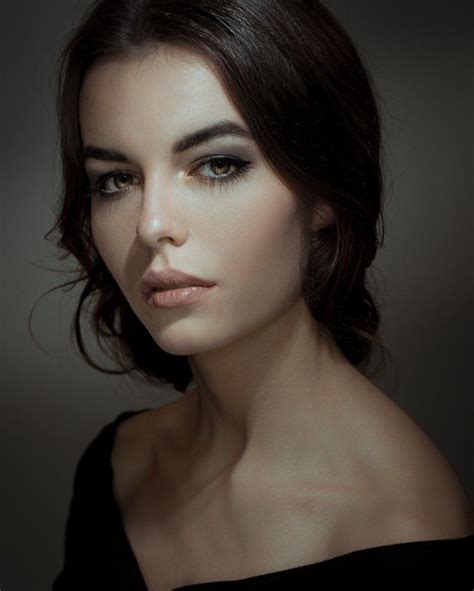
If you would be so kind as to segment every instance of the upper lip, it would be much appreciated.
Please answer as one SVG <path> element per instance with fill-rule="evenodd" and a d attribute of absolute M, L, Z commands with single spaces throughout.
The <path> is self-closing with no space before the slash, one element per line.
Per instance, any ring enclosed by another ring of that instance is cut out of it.
<path fill-rule="evenodd" d="M 152 269 L 146 272 L 141 281 L 141 292 L 146 296 L 153 291 L 157 289 L 168 289 L 191 286 L 210 286 L 215 285 L 214 283 L 172 268 L 166 268 L 160 271 Z"/>

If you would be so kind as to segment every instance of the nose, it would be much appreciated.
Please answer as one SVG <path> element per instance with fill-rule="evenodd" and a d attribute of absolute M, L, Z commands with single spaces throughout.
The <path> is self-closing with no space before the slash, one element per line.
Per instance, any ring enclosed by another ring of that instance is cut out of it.
<path fill-rule="evenodd" d="M 179 211 L 179 198 L 173 191 L 169 183 L 164 183 L 162 179 L 160 182 L 150 183 L 144 187 L 144 191 L 142 207 L 137 224 L 136 231 L 137 237 L 141 243 L 152 248 L 156 248 L 158 242 L 165 238 L 169 239 L 179 244 L 185 239 L 185 225 L 183 220 Z"/>

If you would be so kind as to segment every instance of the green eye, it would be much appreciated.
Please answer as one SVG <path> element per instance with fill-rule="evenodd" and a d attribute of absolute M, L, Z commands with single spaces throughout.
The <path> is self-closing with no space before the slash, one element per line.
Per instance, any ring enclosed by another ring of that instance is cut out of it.
<path fill-rule="evenodd" d="M 199 174 L 196 176 L 206 180 L 200 181 L 214 186 L 215 184 L 226 185 L 236 180 L 251 168 L 251 162 L 242 160 L 238 158 L 223 156 L 209 158 L 200 162 L 194 170 L 202 168 L 207 165 L 218 170 L 215 177 Z M 130 189 L 131 184 L 127 184 L 123 189 L 111 190 L 107 190 L 104 188 L 108 180 L 113 179 L 118 179 L 118 183 L 127 181 L 125 179 L 135 177 L 130 173 L 123 170 L 114 170 L 100 177 L 91 189 L 91 194 L 98 196 L 100 200 L 114 200 L 120 197 Z M 235 167 L 235 171 L 228 174 L 219 174 L 219 169 L 227 170 L 232 167 Z"/>
<path fill-rule="evenodd" d="M 107 200 L 112 200 L 116 198 L 129 190 L 130 186 L 129 184 L 124 188 L 113 191 L 107 190 L 104 187 L 109 179 L 114 179 L 118 178 L 121 180 L 118 182 L 123 182 L 125 178 L 129 178 L 134 176 L 132 174 L 125 171 L 118 170 L 114 170 L 100 177 L 96 183 L 91 189 L 91 194 L 99 196 L 100 199 Z"/>

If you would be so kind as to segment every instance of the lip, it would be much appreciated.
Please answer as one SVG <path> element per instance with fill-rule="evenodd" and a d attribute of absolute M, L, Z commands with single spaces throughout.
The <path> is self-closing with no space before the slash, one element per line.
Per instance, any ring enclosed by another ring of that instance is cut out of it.
<path fill-rule="evenodd" d="M 175 289 L 151 292 L 146 303 L 152 307 L 165 309 L 186 306 L 193 304 L 198 301 L 207 293 L 213 290 L 214 286 L 192 286 L 188 287 L 183 287 Z"/>
<path fill-rule="evenodd" d="M 166 268 L 160 271 L 153 269 L 147 271 L 142 278 L 140 286 L 140 291 L 147 300 L 153 291 L 157 290 L 199 286 L 210 287 L 215 285 L 215 283 L 173 268 Z"/>

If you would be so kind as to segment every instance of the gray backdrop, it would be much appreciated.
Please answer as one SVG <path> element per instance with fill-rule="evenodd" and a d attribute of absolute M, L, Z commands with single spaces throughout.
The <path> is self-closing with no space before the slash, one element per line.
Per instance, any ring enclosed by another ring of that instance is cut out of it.
<path fill-rule="evenodd" d="M 374 275 L 381 288 L 384 339 L 393 356 L 393 363 L 376 381 L 425 431 L 446 455 L 470 496 L 474 498 L 474 474 L 469 462 L 473 455 L 472 348 L 473 275 L 467 264 L 472 247 L 473 192 L 472 167 L 472 3 L 459 1 L 448 3 L 425 0 L 331 0 L 326 3 L 345 25 L 367 61 L 382 96 L 389 173 L 387 179 L 386 240 L 375 261 Z M 69 341 L 69 326 L 80 289 L 48 295 L 35 308 L 32 327 L 38 346 L 28 333 L 28 314 L 39 295 L 72 276 L 47 269 L 71 269 L 73 263 L 59 263 L 44 235 L 53 224 L 53 208 L 59 177 L 59 162 L 56 155 L 54 107 L 49 77 L 60 43 L 89 2 L 68 0 L 18 0 L 4 5 L 3 68 L 7 75 L 2 94 L 3 129 L 2 242 L 6 280 L 2 281 L 2 352 L 0 530 L 0 588 L 4 591 L 46 591 L 62 566 L 64 530 L 77 460 L 92 437 L 121 411 L 161 405 L 181 396 L 168 389 L 144 388 L 128 378 L 102 375 L 85 365 Z"/>

